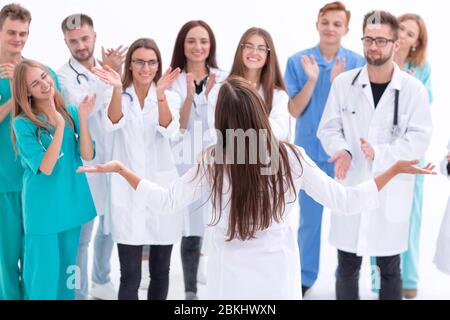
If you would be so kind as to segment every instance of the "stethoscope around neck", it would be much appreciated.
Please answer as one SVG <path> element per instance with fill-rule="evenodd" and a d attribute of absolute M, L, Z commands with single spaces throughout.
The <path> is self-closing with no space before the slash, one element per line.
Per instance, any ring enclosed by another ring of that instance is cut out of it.
<path fill-rule="evenodd" d="M 89 80 L 89 79 L 85 73 L 81 73 L 75 69 L 71 62 L 70 58 L 68 62 L 70 68 L 74 71 L 76 75 L 76 79 L 78 84 L 81 85 L 81 81 L 80 78 L 82 78 L 86 80 L 87 83 Z M 124 89 L 121 94 L 124 95 L 126 95 L 130 100 L 133 104 L 133 100 L 134 100 L 131 94 L 129 93 Z M 95 61 L 94 64 L 95 66 Z"/>
<path fill-rule="evenodd" d="M 42 140 L 43 136 L 43 134 L 47 135 L 50 139 L 50 144 L 52 140 L 53 142 L 54 137 L 53 135 L 48 128 L 38 126 L 36 130 L 36 135 L 39 143 L 45 152 L 49 149 L 45 146 Z M 74 131 L 74 137 L 76 142 L 78 143 L 79 139 L 79 135 L 76 126 L 76 125 L 72 118 L 72 121 L 74 125 L 73 129 Z M 64 156 L 64 152 L 61 151 L 58 157 L 58 159 Z"/>
<path fill-rule="evenodd" d="M 392 132 L 391 132 L 393 136 L 397 135 L 399 131 L 398 120 L 399 99 L 399 93 L 400 93 L 399 89 L 395 89 L 394 108 L 393 124 L 392 128 Z M 360 69 L 353 79 L 350 86 L 354 87 L 356 83 L 356 82 L 360 75 L 362 71 L 362 69 Z M 356 111 L 354 107 L 351 111 L 346 108 L 341 109 L 344 111 L 349 111 L 352 115 L 356 114 Z M 367 84 L 363 84 L 363 88 L 365 88 Z M 349 97 L 350 95 L 346 96 Z"/>
<path fill-rule="evenodd" d="M 72 64 L 70 58 L 68 62 L 70 68 L 74 71 L 76 75 L 76 79 L 78 84 L 81 85 L 81 81 L 80 78 L 84 78 L 87 83 L 89 80 L 89 79 L 85 73 L 81 73 L 74 68 Z"/>
<path fill-rule="evenodd" d="M 128 97 L 129 98 L 131 103 L 135 102 L 134 101 L 133 97 L 130 93 L 125 90 L 127 89 L 123 89 L 121 93 L 122 96 L 124 96 L 124 95 Z"/>

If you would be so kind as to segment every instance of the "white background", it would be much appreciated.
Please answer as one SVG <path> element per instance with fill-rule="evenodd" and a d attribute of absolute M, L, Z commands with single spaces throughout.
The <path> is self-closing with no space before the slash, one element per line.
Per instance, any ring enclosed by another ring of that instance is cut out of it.
<path fill-rule="evenodd" d="M 162 53 L 164 69 L 169 64 L 175 38 L 181 26 L 189 20 L 202 19 L 209 23 L 216 35 L 219 67 L 225 70 L 230 69 L 237 43 L 244 31 L 253 26 L 263 27 L 270 32 L 274 40 L 283 73 L 288 57 L 299 50 L 314 46 L 318 41 L 315 24 L 319 8 L 329 1 L 279 0 L 186 0 L 152 1 L 132 0 L 122 1 L 100 0 L 28 0 L 19 2 L 30 10 L 33 17 L 29 39 L 24 51 L 24 56 L 38 60 L 57 70 L 68 58 L 69 53 L 64 43 L 60 25 L 63 18 L 70 14 L 82 12 L 93 17 L 97 38 L 96 56 L 99 57 L 101 46 L 114 47 L 123 44 L 128 46 L 138 37 L 150 37 L 155 39 Z M 408 12 L 421 14 L 427 24 L 429 35 L 428 59 L 432 67 L 432 80 L 434 99 L 432 108 L 434 131 L 427 158 L 434 163 L 440 162 L 446 151 L 446 145 L 449 138 L 450 92 L 446 87 L 448 70 L 446 65 L 448 58 L 446 49 L 448 37 L 446 26 L 448 14 L 443 1 L 431 0 L 382 0 L 375 1 L 345 0 L 345 4 L 352 13 L 350 31 L 343 41 L 344 46 L 357 52 L 362 53 L 360 41 L 362 19 L 365 13 L 373 9 L 384 9 L 396 15 Z M 450 276 L 441 275 L 431 263 L 440 222 L 450 189 L 448 181 L 443 177 L 427 177 L 425 185 L 425 200 L 423 216 L 421 271 L 422 279 L 418 298 L 439 298 L 450 299 Z M 321 273 L 315 291 L 311 292 L 310 298 L 333 298 L 333 273 L 335 266 L 335 250 L 326 243 L 328 228 L 328 215 L 324 215 L 324 223 Z M 174 275 L 169 294 L 169 298 L 182 298 L 182 280 L 179 265 L 178 248 L 175 248 L 172 270 Z M 368 285 L 363 273 L 362 286 L 363 298 L 374 298 L 364 287 Z M 114 270 L 116 280 L 118 280 L 118 270 Z"/>

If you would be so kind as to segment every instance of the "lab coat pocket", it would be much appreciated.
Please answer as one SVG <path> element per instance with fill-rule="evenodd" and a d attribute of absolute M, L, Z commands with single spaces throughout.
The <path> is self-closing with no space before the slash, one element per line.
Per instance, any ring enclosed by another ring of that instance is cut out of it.
<path fill-rule="evenodd" d="M 411 211 L 412 207 L 412 201 L 414 186 L 414 176 L 402 174 L 391 180 L 385 188 L 384 192 L 385 200 L 385 214 L 388 221 L 396 223 L 406 222 L 409 221 Z"/>
<path fill-rule="evenodd" d="M 407 117 L 406 115 L 399 114 L 397 121 L 397 126 L 394 126 L 394 112 L 389 112 L 386 116 L 381 119 L 379 123 L 375 125 L 377 132 L 377 143 L 386 143 L 390 144 L 396 139 L 403 135 L 405 132 Z"/>

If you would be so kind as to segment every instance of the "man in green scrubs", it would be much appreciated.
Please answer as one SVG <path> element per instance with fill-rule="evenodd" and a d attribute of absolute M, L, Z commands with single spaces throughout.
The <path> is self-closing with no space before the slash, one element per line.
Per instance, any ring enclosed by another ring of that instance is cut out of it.
<path fill-rule="evenodd" d="M 28 38 L 31 15 L 28 10 L 16 4 L 8 4 L 1 9 L 0 14 L 0 280 L 0 300 L 22 299 L 21 280 L 22 252 L 22 241 L 23 237 L 21 196 L 23 169 L 15 153 L 11 139 L 11 111 L 14 105 L 11 95 L 11 83 L 15 65 L 22 60 L 22 51 Z M 55 80 L 56 76 L 53 71 L 49 70 Z"/>

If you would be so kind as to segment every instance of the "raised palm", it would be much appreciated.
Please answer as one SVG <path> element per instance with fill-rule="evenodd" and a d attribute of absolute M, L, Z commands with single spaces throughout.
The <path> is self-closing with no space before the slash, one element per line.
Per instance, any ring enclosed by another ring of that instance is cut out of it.
<path fill-rule="evenodd" d="M 120 74 L 118 73 L 109 66 L 108 65 L 104 65 L 103 69 L 95 67 L 94 67 L 90 70 L 104 82 L 107 84 L 111 85 L 115 88 L 120 88 L 122 87 L 122 83 Z"/>
<path fill-rule="evenodd" d="M 187 73 L 186 78 L 187 92 L 187 96 L 191 98 L 193 97 L 195 93 L 195 89 L 194 78 L 193 74 L 189 73 Z"/>
<path fill-rule="evenodd" d="M 87 118 L 94 108 L 96 99 L 96 95 L 95 94 L 91 97 L 87 96 L 83 99 L 78 108 L 79 117 L 82 118 Z"/>
<path fill-rule="evenodd" d="M 346 60 L 345 57 L 341 59 L 338 57 L 336 57 L 336 61 L 332 69 L 330 79 L 331 83 L 340 73 L 342 73 L 345 69 Z"/>
<path fill-rule="evenodd" d="M 313 79 L 315 80 L 318 78 L 320 71 L 319 67 L 313 55 L 309 57 L 305 55 L 301 57 L 301 63 L 305 72 L 309 79 Z"/>
<path fill-rule="evenodd" d="M 216 74 L 211 72 L 207 80 L 205 88 L 205 94 L 208 95 L 210 91 L 211 91 L 214 86 L 216 82 Z"/>
<path fill-rule="evenodd" d="M 181 72 L 180 68 L 177 68 L 173 70 L 170 66 L 165 73 L 160 78 L 157 83 L 157 90 L 161 92 L 162 92 L 168 89 L 177 78 Z"/>

